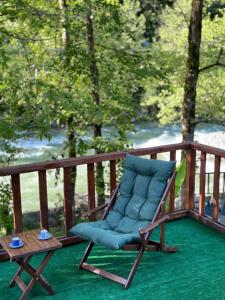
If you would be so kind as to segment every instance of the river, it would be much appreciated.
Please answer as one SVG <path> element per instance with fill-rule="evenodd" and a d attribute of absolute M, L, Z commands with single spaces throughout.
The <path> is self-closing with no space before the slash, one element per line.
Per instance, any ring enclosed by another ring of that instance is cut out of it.
<path fill-rule="evenodd" d="M 18 157 L 17 164 L 35 162 L 39 162 L 51 159 L 53 157 L 60 157 L 63 152 L 65 156 L 64 144 L 66 131 L 64 129 L 52 129 L 52 138 L 50 141 L 46 139 L 40 140 L 34 137 L 32 138 L 19 140 L 17 144 L 22 150 Z M 160 126 L 154 122 L 143 122 L 135 126 L 135 131 L 128 133 L 128 137 L 134 148 L 140 148 L 149 147 L 168 144 L 181 142 L 182 138 L 181 133 L 181 127 L 178 125 Z M 212 124 L 202 124 L 197 126 L 195 136 L 195 141 L 220 148 L 225 149 L 225 126 Z M 103 130 L 103 134 L 110 137 L 111 130 L 110 128 Z M 86 138 L 90 140 L 91 132 L 89 132 Z"/>

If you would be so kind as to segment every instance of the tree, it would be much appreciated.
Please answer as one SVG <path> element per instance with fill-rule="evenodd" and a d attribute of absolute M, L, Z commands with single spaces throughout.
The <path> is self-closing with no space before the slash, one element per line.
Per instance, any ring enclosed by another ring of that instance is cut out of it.
<path fill-rule="evenodd" d="M 136 118 L 135 112 L 139 104 L 135 102 L 135 94 L 141 85 L 141 81 L 148 76 L 155 76 L 155 67 L 151 64 L 149 52 L 143 46 L 144 17 L 136 18 L 136 14 L 139 7 L 135 1 L 125 1 L 123 6 L 117 1 L 96 0 L 74 2 L 63 0 L 57 3 L 42 0 L 35 1 L 25 0 L 19 4 L 24 13 L 9 22 L 5 22 L 7 41 L 3 48 L 9 59 L 6 69 L 1 71 L 4 82 L 12 88 L 2 90 L 3 101 L 6 106 L 7 116 L 19 124 L 18 132 L 36 133 L 39 138 L 47 137 L 51 139 L 51 126 L 67 126 L 66 156 L 73 156 L 82 154 L 88 150 L 96 153 L 120 150 L 126 148 L 127 142 L 126 131 L 133 128 L 133 123 Z M 103 192 L 98 188 L 101 184 L 97 182 L 97 188 L 100 203 L 103 198 Z M 113 133 L 109 136 L 106 131 L 108 127 L 113 128 Z M 90 128 L 94 129 L 93 135 L 87 137 Z"/>
<path fill-rule="evenodd" d="M 145 86 L 146 92 L 145 97 L 142 101 L 142 105 L 150 110 L 156 106 L 157 108 L 157 118 L 161 124 L 181 123 L 182 117 L 182 110 L 184 95 L 184 87 L 185 77 L 187 73 L 187 64 L 186 66 L 187 57 L 189 26 L 191 15 L 191 1 L 185 1 L 181 0 L 174 3 L 174 6 L 165 8 L 161 16 L 161 25 L 159 29 L 159 35 L 160 39 L 151 46 L 153 62 L 159 69 L 164 76 L 156 77 L 145 81 Z M 197 85 L 197 95 L 195 107 L 195 120 L 191 122 L 193 126 L 201 122 L 212 122 L 221 124 L 225 119 L 224 94 L 225 77 L 224 76 L 225 68 L 223 67 L 225 58 L 224 54 L 221 50 L 225 41 L 225 20 L 223 10 L 212 19 L 211 14 L 208 10 L 215 1 L 207 1 L 203 10 L 202 29 L 202 33 L 199 71 Z"/>
<path fill-rule="evenodd" d="M 188 51 L 187 68 L 184 86 L 184 97 L 182 109 L 182 131 L 183 141 L 193 141 L 194 137 L 195 123 L 196 119 L 195 114 L 196 99 L 196 95 L 197 83 L 199 74 L 200 54 L 202 27 L 203 0 L 193 0 L 192 3 L 191 17 L 190 19 L 188 39 Z"/>

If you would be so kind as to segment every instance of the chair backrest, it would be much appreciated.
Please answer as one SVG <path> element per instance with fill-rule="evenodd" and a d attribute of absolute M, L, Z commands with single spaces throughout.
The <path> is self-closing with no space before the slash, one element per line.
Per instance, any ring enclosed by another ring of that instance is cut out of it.
<path fill-rule="evenodd" d="M 107 217 L 106 220 L 112 230 L 123 233 L 137 233 L 141 227 L 142 228 L 148 225 L 152 220 L 155 214 L 167 184 L 167 182 L 172 173 L 175 168 L 176 162 L 174 161 L 166 161 L 146 159 L 127 154 L 126 157 L 124 167 L 124 173 L 121 179 L 119 195 L 113 208 Z"/>

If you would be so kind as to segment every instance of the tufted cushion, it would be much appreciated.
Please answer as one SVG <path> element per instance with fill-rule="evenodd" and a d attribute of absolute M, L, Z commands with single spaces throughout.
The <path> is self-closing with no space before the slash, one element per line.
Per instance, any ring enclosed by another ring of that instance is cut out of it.
<path fill-rule="evenodd" d="M 125 159 L 124 172 L 120 185 L 120 194 L 113 208 L 104 221 L 92 222 L 79 224 L 72 228 L 71 233 L 76 234 L 84 238 L 92 241 L 98 244 L 102 244 L 109 248 L 116 249 L 120 248 L 127 243 L 136 242 L 139 238 L 139 230 L 151 223 L 156 211 L 166 186 L 168 179 L 175 167 L 175 161 L 168 161 L 153 160 L 141 158 L 127 154 Z"/>

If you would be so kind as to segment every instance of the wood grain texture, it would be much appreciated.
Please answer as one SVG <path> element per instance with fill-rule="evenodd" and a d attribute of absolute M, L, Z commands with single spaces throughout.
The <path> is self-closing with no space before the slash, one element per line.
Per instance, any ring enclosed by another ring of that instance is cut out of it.
<path fill-rule="evenodd" d="M 212 217 L 214 221 L 216 221 L 218 220 L 219 208 L 219 189 L 220 173 L 220 169 L 221 157 L 217 156 L 215 156 L 214 171 L 214 183 L 213 187 L 212 208 Z"/>
<path fill-rule="evenodd" d="M 117 184 L 116 175 L 116 162 L 117 161 L 114 160 L 110 161 L 110 194 L 112 197 L 113 192 L 116 188 Z"/>
<path fill-rule="evenodd" d="M 71 182 L 72 168 L 64 168 L 64 210 L 65 228 L 66 234 L 68 237 L 69 231 L 73 225 L 73 194 Z"/>
<path fill-rule="evenodd" d="M 172 184 L 169 197 L 169 213 L 173 212 L 174 210 L 175 193 L 175 180 Z M 176 159 L 176 151 L 171 151 L 170 154 L 170 161 L 175 161 Z"/>
<path fill-rule="evenodd" d="M 199 195 L 199 214 L 203 216 L 205 215 L 205 191 L 206 173 L 206 153 L 202 151 L 201 153 L 200 162 L 201 163 L 200 168 L 200 178 Z"/>
<path fill-rule="evenodd" d="M 44 170 L 60 168 L 65 168 L 92 163 L 115 160 L 124 159 L 127 152 L 117 151 L 119 152 L 106 153 L 94 155 L 63 159 L 54 161 L 48 161 L 40 163 L 27 164 L 8 167 L 0 168 L 0 176 L 7 176 L 20 173 L 20 174 L 25 173 Z M 135 149 L 128 152 L 128 153 L 139 156 L 145 155 L 149 155 L 153 153 L 158 153 L 169 152 L 175 150 L 185 150 L 190 148 L 190 142 L 184 142 L 182 143 L 173 144 L 147 148 Z"/>
<path fill-rule="evenodd" d="M 186 169 L 185 188 L 185 197 L 184 201 L 185 209 L 193 209 L 194 207 L 194 200 L 195 182 L 195 178 L 196 158 L 196 150 L 194 149 L 190 149 L 192 150 L 188 150 L 186 154 Z"/>
<path fill-rule="evenodd" d="M 26 232 L 20 233 L 16 235 L 20 237 L 24 243 L 24 246 L 20 248 L 16 249 L 12 249 L 8 246 L 11 240 L 15 235 L 11 235 L 4 237 L 0 237 L 0 243 L 5 251 L 7 252 L 11 259 L 11 260 L 15 260 L 19 258 L 22 258 L 27 256 L 49 251 L 57 249 L 62 247 L 62 244 L 54 237 L 48 240 L 42 241 L 37 239 L 39 231 L 41 230 L 34 230 Z"/>
<path fill-rule="evenodd" d="M 48 205 L 47 188 L 47 184 L 46 171 L 44 170 L 45 171 L 40 171 L 38 172 L 39 184 L 39 190 L 40 208 L 40 227 L 48 230 L 49 229 L 48 210 Z"/>
<path fill-rule="evenodd" d="M 94 167 L 94 163 L 87 165 L 87 171 L 88 189 L 88 210 L 93 210 L 95 207 L 95 176 Z M 92 221 L 95 220 L 95 215 L 90 215 L 88 219 Z"/>

